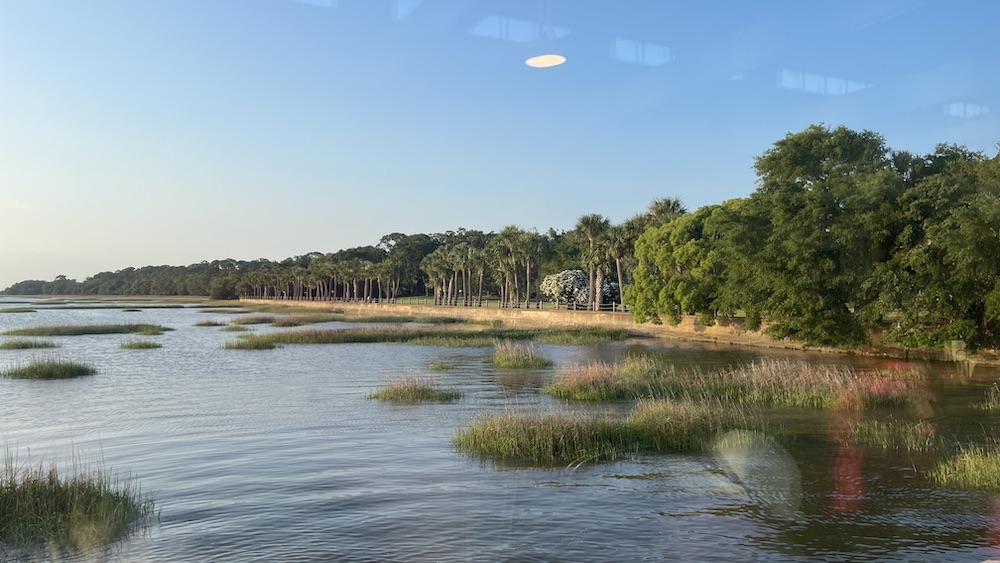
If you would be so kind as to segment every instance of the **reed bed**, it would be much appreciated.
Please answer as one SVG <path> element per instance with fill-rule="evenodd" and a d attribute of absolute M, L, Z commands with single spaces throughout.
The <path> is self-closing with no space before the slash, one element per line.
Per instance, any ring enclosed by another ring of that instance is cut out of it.
<path fill-rule="evenodd" d="M 123 307 L 122 312 L 141 312 L 142 310 L 138 308 L 124 308 Z"/>
<path fill-rule="evenodd" d="M 629 337 L 629 333 L 622 329 L 610 329 L 593 327 L 595 328 L 565 329 L 546 331 L 539 331 L 533 339 L 541 343 L 561 345 L 593 345 L 625 340 Z"/>
<path fill-rule="evenodd" d="M 278 343 L 268 340 L 256 338 L 242 338 L 235 340 L 228 340 L 223 345 L 223 349 L 236 350 L 271 350 L 282 346 Z"/>
<path fill-rule="evenodd" d="M 582 463 L 617 459 L 627 455 L 643 452 L 683 451 L 708 447 L 718 432 L 753 427 L 742 411 L 731 406 L 685 401 L 642 401 L 636 405 L 630 415 L 624 418 L 598 414 L 561 413 L 520 413 L 510 412 L 482 417 L 457 432 L 453 439 L 458 450 L 467 454 L 497 461 L 521 461 L 539 464 Z"/>
<path fill-rule="evenodd" d="M 227 326 L 228 322 L 221 321 L 214 319 L 207 319 L 196 322 L 193 326 L 200 327 L 218 327 Z"/>
<path fill-rule="evenodd" d="M 454 364 L 443 362 L 434 362 L 436 363 L 431 363 L 428 367 L 429 370 L 439 372 L 451 370 L 455 368 Z"/>
<path fill-rule="evenodd" d="M 494 344 L 494 353 L 491 357 L 492 363 L 496 366 L 504 368 L 525 369 L 538 369 L 552 366 L 553 362 L 541 355 L 538 349 L 531 343 L 506 340 L 497 340 Z"/>
<path fill-rule="evenodd" d="M 0 349 L 37 349 L 54 348 L 58 346 L 56 343 L 44 340 L 20 339 L 11 339 L 0 342 Z"/>
<path fill-rule="evenodd" d="M 38 311 L 34 308 L 28 307 L 8 307 L 6 308 L 0 308 L 0 314 L 9 313 L 33 313 Z"/>
<path fill-rule="evenodd" d="M 271 324 L 276 327 L 293 327 L 328 322 L 341 321 L 345 318 L 341 315 L 323 313 L 318 314 L 312 314 L 294 315 L 276 318 Z"/>
<path fill-rule="evenodd" d="M 135 482 L 130 477 L 122 481 L 106 470 L 98 468 L 83 469 L 66 475 L 58 469 L 55 463 L 43 464 L 18 463 L 8 449 L 0 474 L 0 556 L 4 554 L 3 547 L 26 550 L 50 547 L 83 551 L 105 546 L 125 539 L 148 522 L 154 514 L 154 502 L 152 497 L 142 494 Z"/>
<path fill-rule="evenodd" d="M 251 312 L 245 309 L 229 308 L 204 308 L 200 310 L 197 313 L 216 314 L 246 314 Z"/>
<path fill-rule="evenodd" d="M 956 455 L 938 464 L 929 474 L 931 480 L 943 485 L 966 489 L 983 490 L 993 492 L 1000 492 L 1000 451 L 997 447 L 967 446 L 960 449 Z"/>
<path fill-rule="evenodd" d="M 275 322 L 278 318 L 278 316 L 262 314 L 251 314 L 253 315 L 240 316 L 231 320 L 233 324 L 247 325 L 258 324 L 269 324 Z"/>
<path fill-rule="evenodd" d="M 863 445 L 885 449 L 893 449 L 909 451 L 932 451 L 940 447 L 941 443 L 937 435 L 935 426 L 931 423 L 924 421 L 913 422 L 896 420 L 864 420 L 856 423 L 850 428 L 849 440 Z"/>
<path fill-rule="evenodd" d="M 862 410 L 878 406 L 908 405 L 929 395 L 920 380 L 911 374 L 893 375 L 876 372 L 860 372 L 846 367 L 818 366 L 805 362 L 766 360 L 709 373 L 696 368 L 683 371 L 676 370 L 673 365 L 648 357 L 628 357 L 620 365 L 598 362 L 564 368 L 556 382 L 542 391 L 558 398 L 582 400 L 614 400 L 646 398 L 689 398 L 693 400 L 716 400 L 733 403 L 849 410 Z"/>
<path fill-rule="evenodd" d="M 247 332 L 252 330 L 244 326 L 234 325 L 228 325 L 230 326 L 225 326 L 220 329 L 221 331 L 230 332 Z"/>
<path fill-rule="evenodd" d="M 4 370 L 0 374 L 6 377 L 17 379 L 37 379 L 41 380 L 64 379 L 93 375 L 98 371 L 90 364 L 58 359 L 45 359 L 33 361 L 27 364 L 11 367 Z"/>
<path fill-rule="evenodd" d="M 139 324 L 111 324 L 89 325 L 60 325 L 40 326 L 6 331 L 3 335 L 20 336 L 66 336 L 112 334 L 124 334 L 133 333 L 145 335 L 157 335 L 174 329 L 159 325 L 137 323 Z"/>
<path fill-rule="evenodd" d="M 123 349 L 155 349 L 162 348 L 162 344 L 157 342 L 145 340 L 129 340 L 121 343 L 119 347 Z"/>
<path fill-rule="evenodd" d="M 409 375 L 405 377 L 393 379 L 367 396 L 368 399 L 402 402 L 447 402 L 459 399 L 461 395 L 460 391 L 441 387 L 430 379 Z"/>
<path fill-rule="evenodd" d="M 1000 409 L 1000 383 L 995 383 L 987 389 L 983 402 L 974 404 L 973 407 L 983 410 L 995 410 Z"/>

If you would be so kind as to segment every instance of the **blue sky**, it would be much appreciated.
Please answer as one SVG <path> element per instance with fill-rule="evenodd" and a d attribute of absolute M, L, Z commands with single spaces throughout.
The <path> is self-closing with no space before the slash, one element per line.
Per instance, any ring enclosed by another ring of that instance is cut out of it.
<path fill-rule="evenodd" d="M 660 197 L 679 196 L 691 210 L 754 191 L 753 159 L 785 134 L 818 122 L 880 132 L 891 147 L 925 154 L 940 142 L 960 143 L 992 155 L 1000 138 L 1000 71 L 994 37 L 1000 2 L 905 0 L 674 2 L 659 0 L 0 0 L 0 288 L 27 278 L 49 279 L 61 273 L 81 280 L 100 271 L 155 264 L 183 264 L 230 257 L 274 259 L 377 242 L 386 232 L 438 232 L 461 227 L 490 231 L 504 227 L 571 229 L 579 216 L 596 211 L 619 223 Z M 549 69 L 528 68 L 525 58 L 546 52 L 563 53 L 567 64 Z"/>

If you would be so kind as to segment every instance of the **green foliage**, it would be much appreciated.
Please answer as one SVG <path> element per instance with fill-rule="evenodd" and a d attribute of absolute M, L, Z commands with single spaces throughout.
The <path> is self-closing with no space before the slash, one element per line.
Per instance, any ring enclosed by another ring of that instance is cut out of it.
<path fill-rule="evenodd" d="M 951 458 L 940 463 L 931 471 L 930 478 L 934 481 L 941 484 L 966 489 L 973 489 L 994 492 L 1000 492 L 1000 451 L 995 447 L 990 448 L 975 446 L 962 447 L 958 453 Z"/>
<path fill-rule="evenodd" d="M 864 420 L 852 425 L 849 435 L 850 440 L 865 445 L 887 449 L 899 449 L 909 451 L 931 451 L 937 449 L 940 445 L 934 425 L 924 421 L 912 421 L 888 420 Z"/>
<path fill-rule="evenodd" d="M 494 353 L 491 357 L 492 362 L 496 367 L 521 369 L 536 369 L 548 367 L 554 365 L 552 361 L 542 356 L 535 346 L 528 343 L 506 340 L 494 342 Z"/>
<path fill-rule="evenodd" d="M 390 380 L 387 384 L 381 387 L 367 396 L 368 399 L 375 399 L 387 401 L 406 402 L 449 402 L 461 398 L 461 393 L 455 390 L 442 388 L 429 379 L 407 376 L 407 377 Z"/>

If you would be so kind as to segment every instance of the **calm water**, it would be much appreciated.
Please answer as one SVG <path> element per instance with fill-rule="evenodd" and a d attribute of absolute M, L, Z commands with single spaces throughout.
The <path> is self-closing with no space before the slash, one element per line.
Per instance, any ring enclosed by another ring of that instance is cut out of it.
<path fill-rule="evenodd" d="M 59 337 L 55 351 L 0 350 L 0 367 L 51 355 L 94 363 L 100 374 L 71 381 L 19 381 L 0 378 L 0 440 L 24 459 L 64 459 L 72 453 L 132 476 L 157 499 L 160 518 L 148 531 L 108 550 L 64 559 L 84 561 L 743 561 L 887 560 L 896 561 L 980 561 L 1000 557 L 1000 506 L 994 496 L 935 487 L 924 477 L 935 457 L 861 448 L 836 439 L 846 415 L 779 413 L 798 437 L 786 447 L 802 493 L 801 511 L 781 516 L 764 509 L 750 479 L 738 485 L 710 454 L 643 455 L 619 462 L 568 468 L 497 467 L 454 452 L 450 440 L 455 430 L 481 414 L 512 409 L 603 409 L 615 407 L 559 403 L 537 393 L 555 371 L 501 371 L 485 361 L 490 350 L 364 344 L 287 347 L 271 351 L 222 350 L 221 345 L 234 334 L 192 325 L 199 320 L 230 318 L 189 309 L 55 310 L 0 315 L 0 329 L 63 323 L 152 322 L 177 329 L 154 338 L 163 349 L 125 351 L 117 346 L 132 335 Z M 996 416 L 966 409 L 999 374 L 979 367 L 970 377 L 952 366 L 924 364 L 938 398 L 933 409 L 943 435 L 959 437 L 991 435 Z M 627 353 L 661 354 L 681 365 L 724 366 L 761 357 L 763 353 L 644 341 L 592 347 L 543 346 L 544 353 L 559 364 L 616 359 Z M 431 362 L 453 363 L 455 370 L 432 374 L 445 385 L 460 389 L 465 396 L 455 404 L 395 405 L 366 400 L 365 395 L 392 376 L 427 373 Z M 783 354 L 824 363 L 853 361 L 848 357 Z"/>

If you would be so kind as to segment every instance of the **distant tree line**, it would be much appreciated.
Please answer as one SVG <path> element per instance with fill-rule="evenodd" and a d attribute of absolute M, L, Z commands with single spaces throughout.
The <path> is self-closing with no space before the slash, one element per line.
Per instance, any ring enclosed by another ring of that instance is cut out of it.
<path fill-rule="evenodd" d="M 647 210 L 617 225 L 597 213 L 581 217 L 573 230 L 538 232 L 511 225 L 496 233 L 463 229 L 431 234 L 388 233 L 375 244 L 327 253 L 315 252 L 278 261 L 225 259 L 184 266 L 151 266 L 99 273 L 80 282 L 59 275 L 54 281 L 25 280 L 5 289 L 4 294 L 129 295 L 208 295 L 217 299 L 250 298 L 304 300 L 391 301 L 403 296 L 424 295 L 441 305 L 479 306 L 489 297 L 504 307 L 531 307 L 546 299 L 597 311 L 625 302 L 638 322 L 679 322 L 682 315 L 698 315 L 701 324 L 712 325 L 717 316 L 744 316 L 746 327 L 815 345 L 859 345 L 873 336 L 911 346 L 943 346 L 958 340 L 973 347 L 995 347 L 1000 336 L 1000 160 L 956 145 L 940 145 L 928 156 L 889 149 L 878 133 L 815 125 L 781 139 L 755 160 L 758 188 L 748 196 L 688 212 L 677 198 L 654 200 Z"/>

